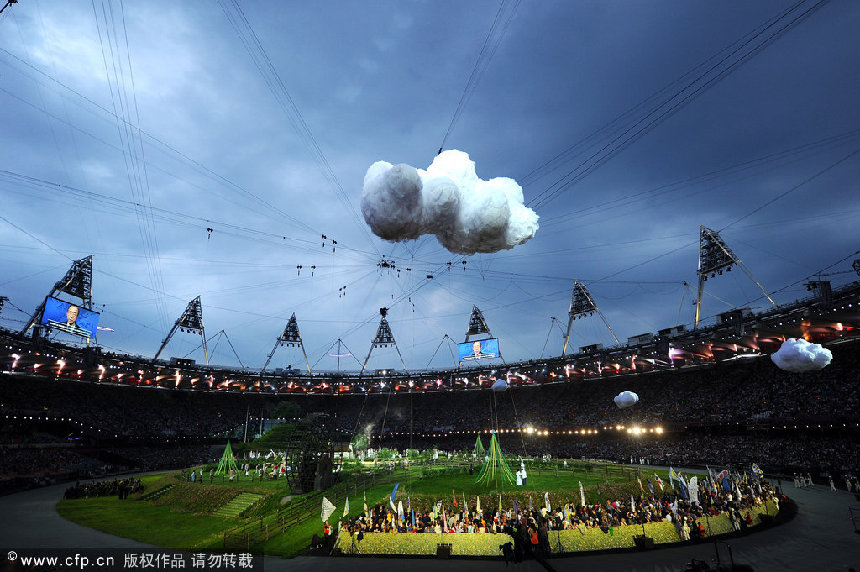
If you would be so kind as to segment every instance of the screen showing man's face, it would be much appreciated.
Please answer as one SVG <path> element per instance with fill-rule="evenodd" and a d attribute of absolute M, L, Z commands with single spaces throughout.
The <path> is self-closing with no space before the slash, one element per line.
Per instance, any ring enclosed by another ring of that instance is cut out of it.
<path fill-rule="evenodd" d="M 67 324 L 73 324 L 76 322 L 79 312 L 79 307 L 72 305 L 70 305 L 66 313 L 67 319 Z"/>
<path fill-rule="evenodd" d="M 480 341 L 477 341 L 473 343 L 473 350 L 475 354 L 475 355 L 479 355 L 481 352 L 481 345 Z"/>

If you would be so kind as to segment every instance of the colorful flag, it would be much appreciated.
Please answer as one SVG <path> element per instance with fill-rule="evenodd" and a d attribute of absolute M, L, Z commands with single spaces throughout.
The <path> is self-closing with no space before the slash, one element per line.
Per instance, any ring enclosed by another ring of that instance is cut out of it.
<path fill-rule="evenodd" d="M 547 512 L 551 512 L 551 508 L 550 501 L 548 495 L 548 490 L 545 494 L 544 499 Z"/>
<path fill-rule="evenodd" d="M 347 496 L 343 513 L 343 518 L 345 518 L 348 516 L 349 512 L 349 499 Z"/>
<path fill-rule="evenodd" d="M 631 511 L 634 512 L 636 511 L 636 507 L 634 498 L 632 494 L 630 495 Z"/>
<path fill-rule="evenodd" d="M 519 515 L 519 510 L 518 503 L 516 499 L 514 499 L 513 501 L 513 505 L 515 517 L 517 520 Z"/>
<path fill-rule="evenodd" d="M 330 516 L 334 511 L 336 507 L 325 496 L 322 500 L 321 514 L 321 518 L 323 522 L 327 521 Z"/>
<path fill-rule="evenodd" d="M 399 520 L 403 520 L 405 516 L 404 508 L 402 502 L 402 500 L 399 500 L 397 506 L 397 513 Z"/>
<path fill-rule="evenodd" d="M 752 463 L 751 468 L 752 471 L 754 475 L 758 478 L 764 477 L 763 476 L 763 472 L 760 468 L 756 463 Z"/>
<path fill-rule="evenodd" d="M 397 490 L 399 487 L 399 483 L 397 483 L 394 488 L 390 496 L 390 505 L 389 505 L 392 511 L 396 513 L 396 506 L 394 502 L 396 496 Z"/>
<path fill-rule="evenodd" d="M 654 492 L 654 488 L 653 484 L 650 479 L 647 481 L 647 485 L 651 494 L 653 495 L 655 491 Z"/>
<path fill-rule="evenodd" d="M 698 504 L 699 501 L 698 496 L 698 477 L 694 476 L 688 481 L 688 487 L 689 499 L 691 503 Z"/>
<path fill-rule="evenodd" d="M 673 469 L 674 468 L 670 467 L 669 474 L 670 481 L 670 485 L 674 488 L 674 479 L 676 478 L 676 474 Z"/>
<path fill-rule="evenodd" d="M 458 507 L 458 504 L 455 493 L 453 488 L 452 487 L 452 491 L 453 503 L 454 507 Z"/>
<path fill-rule="evenodd" d="M 450 530 L 448 530 L 447 518 L 446 516 L 444 507 L 443 506 L 442 513 L 442 528 L 444 533 L 446 533 Z"/>
<path fill-rule="evenodd" d="M 367 507 L 366 498 L 366 492 L 364 492 L 363 495 L 363 509 L 366 517 L 369 516 L 368 505 Z"/>
<path fill-rule="evenodd" d="M 585 499 L 584 488 L 580 480 L 579 482 L 579 486 L 581 501 L 581 505 L 585 507 Z"/>
<path fill-rule="evenodd" d="M 717 481 L 721 484 L 723 488 L 726 492 L 730 492 L 732 489 L 729 476 L 729 470 L 725 469 L 717 475 Z"/>
<path fill-rule="evenodd" d="M 685 500 L 689 500 L 689 494 L 687 485 L 680 473 L 678 476 L 678 480 L 681 497 Z"/>
<path fill-rule="evenodd" d="M 476 498 L 476 512 L 481 513 L 480 497 L 478 495 Z"/>
<path fill-rule="evenodd" d="M 643 487 L 642 483 L 641 478 L 637 477 L 638 484 L 640 489 L 640 492 L 643 492 Z"/>
<path fill-rule="evenodd" d="M 663 489 L 664 490 L 663 482 L 661 478 L 655 473 L 655 475 L 654 473 L 655 479 L 658 484 L 662 493 Z"/>

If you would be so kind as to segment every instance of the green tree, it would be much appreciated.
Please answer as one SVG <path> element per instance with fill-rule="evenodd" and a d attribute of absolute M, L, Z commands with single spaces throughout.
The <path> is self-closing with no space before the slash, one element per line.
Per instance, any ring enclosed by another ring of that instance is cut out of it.
<path fill-rule="evenodd" d="M 295 418 L 300 418 L 302 415 L 302 408 L 296 403 L 292 401 L 282 401 L 276 406 L 272 412 L 272 416 L 276 418 L 284 418 L 288 420 Z"/>
<path fill-rule="evenodd" d="M 351 441 L 351 446 L 354 454 L 359 457 L 363 459 L 366 452 L 368 448 L 369 442 L 367 435 L 363 433 L 357 433 Z"/>
<path fill-rule="evenodd" d="M 377 456 L 376 456 L 378 460 L 390 460 L 394 458 L 395 451 L 391 449 L 387 448 L 383 448 L 378 451 Z"/>

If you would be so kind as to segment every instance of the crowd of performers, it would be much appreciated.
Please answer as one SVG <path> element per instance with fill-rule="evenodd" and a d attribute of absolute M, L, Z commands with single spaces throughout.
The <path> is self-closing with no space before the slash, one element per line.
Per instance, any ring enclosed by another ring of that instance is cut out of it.
<path fill-rule="evenodd" d="M 516 556 L 549 551 L 549 533 L 558 530 L 577 530 L 584 534 L 588 528 L 598 528 L 606 534 L 614 534 L 614 528 L 658 522 L 674 523 L 682 540 L 703 539 L 707 533 L 707 517 L 727 514 L 736 532 L 744 529 L 753 522 L 751 508 L 771 500 L 778 511 L 782 497 L 765 479 L 740 477 L 717 478 L 704 478 L 695 484 L 680 477 L 678 487 L 652 491 L 653 483 L 649 480 L 647 489 L 626 499 L 607 499 L 600 504 L 583 504 L 583 496 L 552 508 L 547 495 L 539 508 L 533 505 L 531 496 L 523 505 L 514 500 L 511 506 L 480 510 L 480 506 L 454 508 L 442 501 L 421 510 L 408 504 L 405 510 L 399 510 L 392 502 L 368 508 L 360 515 L 338 524 L 340 530 L 360 541 L 368 533 L 505 533 L 514 538 L 514 552 Z M 330 530 L 326 521 L 325 530 Z"/>

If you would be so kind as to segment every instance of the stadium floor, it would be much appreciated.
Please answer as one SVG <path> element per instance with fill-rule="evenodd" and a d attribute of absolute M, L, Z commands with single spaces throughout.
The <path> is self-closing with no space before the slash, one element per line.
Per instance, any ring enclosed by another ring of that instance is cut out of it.
<path fill-rule="evenodd" d="M 844 491 L 832 492 L 825 486 L 816 486 L 810 489 L 795 489 L 789 484 L 785 492 L 798 503 L 799 513 L 793 520 L 783 525 L 729 541 L 736 564 L 747 564 L 756 571 L 787 570 L 826 572 L 847 571 L 860 568 L 860 534 L 856 534 L 849 518 L 848 506 L 860 506 L 853 495 Z M 146 549 L 149 545 L 99 532 L 68 521 L 57 514 L 54 508 L 68 484 L 62 484 L 0 497 L 0 546 L 4 554 L 11 549 L 100 549 Z M 715 545 L 708 543 L 633 553 L 573 556 L 548 560 L 549 567 L 560 572 L 574 570 L 648 572 L 671 572 L 684 570 L 685 564 L 693 558 L 713 563 Z M 498 570 L 505 565 L 502 561 L 465 560 L 412 559 L 407 562 L 402 559 L 303 557 L 284 559 L 266 557 L 265 569 L 271 571 L 288 570 L 292 572 L 339 572 L 347 568 L 350 572 L 400 570 L 407 566 L 411 572 L 437 571 L 441 567 L 472 572 Z M 539 562 L 527 561 L 514 567 L 521 572 L 538 572 L 545 569 Z M 721 545 L 720 554 L 723 564 L 729 563 L 726 548 Z"/>

